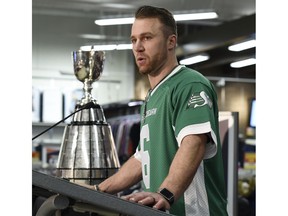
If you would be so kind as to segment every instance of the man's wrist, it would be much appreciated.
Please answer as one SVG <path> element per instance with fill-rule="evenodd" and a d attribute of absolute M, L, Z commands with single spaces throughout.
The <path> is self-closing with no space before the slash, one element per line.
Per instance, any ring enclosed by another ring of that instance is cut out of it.
<path fill-rule="evenodd" d="M 167 200 L 170 205 L 171 206 L 174 202 L 174 194 L 172 192 L 165 188 L 161 188 L 156 192 L 159 194 L 166 200 Z"/>
<path fill-rule="evenodd" d="M 100 191 L 99 187 L 100 186 L 96 184 L 95 186 L 94 184 L 94 188 L 96 191 Z"/>

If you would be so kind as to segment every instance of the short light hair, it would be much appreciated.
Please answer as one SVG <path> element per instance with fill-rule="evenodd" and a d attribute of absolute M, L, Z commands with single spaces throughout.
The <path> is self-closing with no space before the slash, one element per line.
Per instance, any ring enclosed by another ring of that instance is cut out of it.
<path fill-rule="evenodd" d="M 135 17 L 136 19 L 151 18 L 156 18 L 166 27 L 162 30 L 164 31 L 164 35 L 168 37 L 169 35 L 174 34 L 175 34 L 177 38 L 177 26 L 174 18 L 171 12 L 164 8 L 162 8 L 151 6 L 144 5 L 139 8 L 138 9 L 135 13 Z"/>

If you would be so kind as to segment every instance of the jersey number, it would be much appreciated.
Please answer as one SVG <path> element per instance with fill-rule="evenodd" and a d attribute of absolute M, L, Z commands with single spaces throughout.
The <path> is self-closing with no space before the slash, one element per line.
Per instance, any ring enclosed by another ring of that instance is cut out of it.
<path fill-rule="evenodd" d="M 149 153 L 148 151 L 144 151 L 144 147 L 145 141 L 146 139 L 146 142 L 149 142 L 150 138 L 149 132 L 149 128 L 147 124 L 141 128 L 140 138 L 141 136 L 140 145 L 141 149 L 142 167 L 142 171 L 143 181 L 146 188 L 147 189 L 151 188 L 150 187 L 150 158 Z"/>

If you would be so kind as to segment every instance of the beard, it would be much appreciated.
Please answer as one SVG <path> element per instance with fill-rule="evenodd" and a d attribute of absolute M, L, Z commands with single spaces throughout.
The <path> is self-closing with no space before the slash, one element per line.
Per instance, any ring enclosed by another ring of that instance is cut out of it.
<path fill-rule="evenodd" d="M 143 66 L 137 65 L 138 67 L 139 73 L 143 75 L 147 75 L 151 73 L 152 70 L 153 72 L 153 67 L 150 63 L 149 65 L 146 66 L 146 65 Z"/>
<path fill-rule="evenodd" d="M 166 64 L 165 63 L 167 59 L 167 53 L 162 53 L 152 57 L 145 56 L 145 63 L 143 64 L 137 62 L 138 69 L 140 74 L 147 75 L 155 76 L 159 74 L 161 71 L 161 67 Z"/>

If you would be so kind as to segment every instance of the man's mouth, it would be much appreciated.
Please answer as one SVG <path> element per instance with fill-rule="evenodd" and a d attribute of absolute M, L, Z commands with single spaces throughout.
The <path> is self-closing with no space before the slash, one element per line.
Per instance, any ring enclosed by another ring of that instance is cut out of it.
<path fill-rule="evenodd" d="M 147 58 L 142 57 L 138 57 L 137 60 L 138 64 L 142 65 L 143 64 L 145 63 L 146 59 Z"/>

